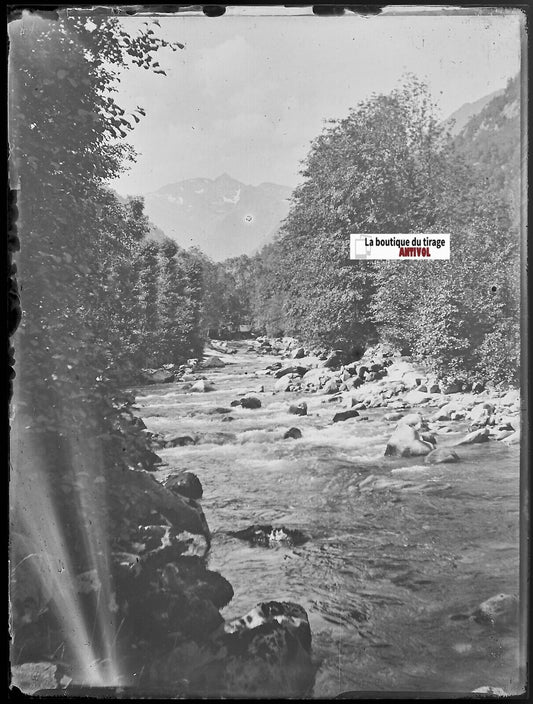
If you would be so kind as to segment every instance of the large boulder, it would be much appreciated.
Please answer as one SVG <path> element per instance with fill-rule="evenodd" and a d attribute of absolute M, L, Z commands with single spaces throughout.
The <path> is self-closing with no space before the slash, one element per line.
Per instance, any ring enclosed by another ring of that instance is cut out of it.
<path fill-rule="evenodd" d="M 309 697 L 313 689 L 317 667 L 311 656 L 311 639 L 307 615 L 301 606 L 286 602 L 269 602 L 260 605 L 241 618 L 230 621 L 220 626 L 212 635 L 208 643 L 176 647 L 167 657 L 161 658 L 157 666 L 153 666 L 150 675 L 152 681 L 157 682 L 168 680 L 169 676 L 173 678 L 174 690 L 183 693 L 185 680 L 188 692 L 202 698 L 251 699 L 259 697 L 284 699 Z"/>
<path fill-rule="evenodd" d="M 273 388 L 277 391 L 285 392 L 289 391 L 293 381 L 293 375 L 285 375 L 277 380 Z M 300 378 L 295 375 L 294 376 L 296 378 Z"/>
<path fill-rule="evenodd" d="M 423 418 L 421 414 L 417 413 L 412 413 L 402 416 L 399 420 L 399 424 L 406 425 L 419 429 L 422 427 L 423 422 Z"/>
<path fill-rule="evenodd" d="M 186 471 L 171 475 L 165 480 L 164 486 L 172 491 L 172 492 L 188 498 L 197 500 L 202 498 L 203 490 L 201 483 L 197 476 L 191 472 Z"/>
<path fill-rule="evenodd" d="M 428 454 L 435 449 L 432 444 L 421 439 L 419 433 L 411 426 L 400 424 L 389 439 L 385 452 L 385 456 L 400 456 L 404 457 L 415 456 L 423 456 Z"/>

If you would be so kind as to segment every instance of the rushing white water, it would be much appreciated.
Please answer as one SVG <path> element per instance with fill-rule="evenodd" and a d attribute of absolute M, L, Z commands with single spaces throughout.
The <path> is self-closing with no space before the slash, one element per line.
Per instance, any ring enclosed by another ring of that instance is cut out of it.
<path fill-rule="evenodd" d="M 203 394 L 187 393 L 179 383 L 139 390 L 140 413 L 151 431 L 197 437 L 198 444 L 160 451 L 168 466 L 161 470 L 161 477 L 178 469 L 196 472 L 204 487 L 203 507 L 214 536 L 209 568 L 220 571 L 232 583 L 236 595 L 223 614 L 228 618 L 241 615 L 258 602 L 271 599 L 296 601 L 307 609 L 313 633 L 314 654 L 321 660 L 314 696 L 329 697 L 348 691 L 469 692 L 483 685 L 499 686 L 508 693 L 520 691 L 518 624 L 500 628 L 478 623 L 464 616 L 487 598 L 502 592 L 516 594 L 519 590 L 519 449 L 495 442 L 458 448 L 461 460 L 458 464 L 426 466 L 417 459 L 384 458 L 384 448 L 395 424 L 384 420 L 380 408 L 363 412 L 368 419 L 331 423 L 338 406 L 321 395 L 297 393 L 272 393 L 274 378 L 254 374 L 274 359 L 244 354 L 224 358 L 230 363 L 223 369 L 204 372 L 217 390 Z M 258 522 L 299 529 L 311 537 L 303 546 L 252 547 L 227 534 Z M 239 392 L 251 391 L 264 383 L 260 410 L 232 408 L 229 423 L 223 414 L 209 414 L 215 406 L 227 407 Z M 288 406 L 304 398 L 309 408 L 306 418 L 288 414 Z M 458 421 L 455 433 L 438 436 L 439 447 L 454 443 L 466 427 Z M 304 436 L 299 440 L 283 439 L 283 432 L 297 426 Z"/>

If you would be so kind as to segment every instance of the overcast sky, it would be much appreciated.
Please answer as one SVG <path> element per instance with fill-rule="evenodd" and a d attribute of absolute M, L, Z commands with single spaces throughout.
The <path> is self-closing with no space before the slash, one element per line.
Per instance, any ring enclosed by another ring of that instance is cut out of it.
<path fill-rule="evenodd" d="M 458 108 L 506 85 L 507 80 L 518 72 L 520 65 L 519 17 L 515 14 L 498 14 L 491 16 L 382 16 L 365 18 L 350 14 L 335 18 L 308 16 L 252 16 L 250 7 L 245 17 L 228 14 L 221 17 L 183 16 L 159 18 L 162 36 L 186 44 L 186 48 L 177 52 L 161 51 L 158 60 L 167 73 L 167 78 L 134 67 L 124 74 L 117 99 L 125 107 L 143 106 L 148 113 L 128 139 L 140 155 L 130 171 L 112 184 L 121 195 L 149 193 L 167 184 L 193 177 L 214 178 L 224 172 L 252 186 L 268 180 L 293 187 L 299 182 L 299 162 L 305 157 L 311 140 L 321 132 L 324 118 L 344 117 L 349 109 L 375 92 L 389 92 L 407 71 L 427 80 L 443 117 L 447 117 Z M 134 32 L 143 20 L 132 18 L 123 23 Z"/>

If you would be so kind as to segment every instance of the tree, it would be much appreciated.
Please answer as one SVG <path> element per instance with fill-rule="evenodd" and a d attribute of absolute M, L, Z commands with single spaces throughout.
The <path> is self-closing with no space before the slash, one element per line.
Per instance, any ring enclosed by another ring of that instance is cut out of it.
<path fill-rule="evenodd" d="M 13 622 L 15 630 L 14 659 L 50 655 L 61 646 L 68 658 L 82 668 L 90 662 L 90 639 L 104 655 L 115 641 L 107 633 L 113 620 L 107 539 L 123 532 L 116 489 L 128 467 L 152 468 L 155 460 L 142 434 L 137 431 L 126 394 L 120 388 L 120 374 L 130 347 L 135 348 L 138 340 L 129 306 L 135 283 L 129 264 L 146 231 L 140 202 L 123 205 L 107 190 L 106 181 L 117 175 L 134 153 L 122 140 L 144 112 L 140 107 L 128 116 L 115 101 L 113 93 L 117 72 L 130 62 L 149 69 L 159 48 L 178 48 L 157 37 L 149 25 L 131 38 L 115 18 L 95 15 L 89 23 L 83 14 L 69 10 L 53 21 L 27 14 L 10 25 L 10 142 L 13 182 L 18 182 L 20 219 L 17 224 L 21 250 L 17 261 L 23 313 L 16 340 L 15 420 L 13 430 L 13 471 L 11 484 L 13 540 L 34 567 L 33 581 L 54 595 L 47 613 L 33 612 L 29 618 L 24 599 L 15 593 Z M 95 569 L 101 577 L 102 596 L 91 639 L 84 631 L 85 616 L 72 594 L 75 575 Z M 73 577 L 65 589 L 59 587 L 57 565 Z M 52 571 L 42 572 L 41 564 L 49 564 Z"/>

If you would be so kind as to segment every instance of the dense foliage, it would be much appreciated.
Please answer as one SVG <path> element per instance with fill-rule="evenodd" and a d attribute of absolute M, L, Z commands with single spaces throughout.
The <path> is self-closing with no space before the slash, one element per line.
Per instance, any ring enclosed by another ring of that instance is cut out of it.
<path fill-rule="evenodd" d="M 135 36 L 128 36 L 117 19 L 101 16 L 87 21 L 83 14 L 68 13 L 55 21 L 28 15 L 10 25 L 10 82 L 11 148 L 13 171 L 19 180 L 20 238 L 19 279 L 22 291 L 23 323 L 17 337 L 17 368 L 21 381 L 19 403 L 40 419 L 37 427 L 62 432 L 81 414 L 80 422 L 95 422 L 102 432 L 116 400 L 120 398 L 119 386 L 152 358 L 157 363 L 176 361 L 200 352 L 199 325 L 200 273 L 185 255 L 145 241 L 150 228 L 140 200 L 121 201 L 105 186 L 108 179 L 118 174 L 133 154 L 123 139 L 145 113 L 141 106 L 129 115 L 115 102 L 113 91 L 118 71 L 132 63 L 161 73 L 155 54 L 162 48 L 178 48 L 156 37 L 154 28 L 146 23 Z M 71 399 L 74 407 L 65 411 Z"/>
<path fill-rule="evenodd" d="M 334 347 L 353 352 L 380 338 L 422 358 L 438 375 L 475 376 L 494 382 L 517 382 L 519 365 L 519 310 L 520 288 L 518 217 L 519 170 L 518 79 L 511 81 L 504 95 L 492 100 L 479 115 L 474 117 L 455 140 L 438 118 L 426 86 L 413 77 L 388 95 L 375 95 L 350 111 L 346 118 L 331 121 L 312 144 L 302 171 L 303 181 L 293 194 L 292 206 L 275 243 L 266 247 L 254 258 L 241 259 L 240 266 L 248 271 L 242 276 L 250 282 L 247 296 L 239 295 L 240 314 L 256 328 L 273 335 L 284 333 L 296 335 L 309 344 Z M 451 261 L 349 262 L 349 233 L 451 233 Z M 226 282 L 225 300 L 231 300 L 231 282 Z M 225 262 L 217 270 L 225 271 Z"/>

